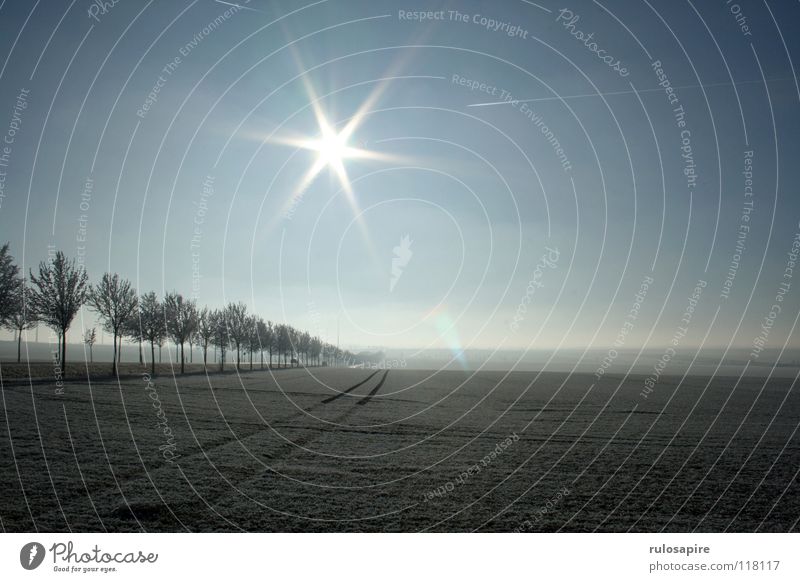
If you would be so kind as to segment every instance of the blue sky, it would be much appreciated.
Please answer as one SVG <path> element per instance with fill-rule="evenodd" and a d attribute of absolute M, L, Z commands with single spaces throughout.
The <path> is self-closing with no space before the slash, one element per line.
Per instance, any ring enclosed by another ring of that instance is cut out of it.
<path fill-rule="evenodd" d="M 739 23 L 729 3 L 647 2 L 592 3 L 323 1 L 306 3 L 253 0 L 242 11 L 212 0 L 118 4 L 91 19 L 89 2 L 45 4 L 8 0 L 0 6 L 0 45 L 5 59 L 0 84 L 0 131 L 5 134 L 21 89 L 29 91 L 10 156 L 0 214 L 0 230 L 26 269 L 46 256 L 48 243 L 84 259 L 93 280 L 109 269 L 132 279 L 141 290 L 180 290 L 211 306 L 242 299 L 268 319 L 293 323 L 332 338 L 338 324 L 344 343 L 363 346 L 508 347 L 608 347 L 619 333 L 643 280 L 653 278 L 625 347 L 664 346 L 675 335 L 698 279 L 707 282 L 680 347 L 750 345 L 774 302 L 798 225 L 798 88 L 788 56 L 798 63 L 796 3 L 742 4 Z M 286 139 L 314 139 L 320 131 L 311 104 L 314 97 L 330 123 L 340 128 L 368 102 L 349 143 L 379 158 L 344 160 L 353 194 L 348 197 L 335 173 L 325 168 L 292 204 L 290 200 L 317 154 L 284 143 Z M 793 282 L 768 338 L 770 347 L 798 344 L 789 334 L 798 312 L 799 281 Z M 728 300 L 720 297 L 743 223 L 750 227 Z M 686 113 L 682 129 L 652 67 L 659 62 Z M 687 130 L 698 179 L 690 189 L 684 170 L 681 130 Z M 411 253 L 391 286 L 394 249 L 407 234 Z M 744 197 L 745 153 L 752 150 L 753 197 Z M 531 102 L 473 107 L 503 92 Z M 437 11 L 441 18 L 421 22 L 400 17 L 399 11 Z M 596 51 L 625 63 L 627 77 L 602 62 Z M 547 248 L 559 250 L 556 264 L 536 270 Z M 155 87 L 159 91 L 147 111 L 137 115 Z M 81 197 L 87 178 L 93 180 L 90 201 Z M 744 223 L 741 210 L 750 199 L 754 209 Z M 83 214 L 87 241 L 77 240 Z M 212 176 L 213 194 L 202 189 Z"/>

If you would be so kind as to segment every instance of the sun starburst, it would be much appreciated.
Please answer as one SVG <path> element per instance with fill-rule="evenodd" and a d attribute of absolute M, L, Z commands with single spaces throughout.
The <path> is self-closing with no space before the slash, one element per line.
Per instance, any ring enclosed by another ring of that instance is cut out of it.
<path fill-rule="evenodd" d="M 363 158 L 370 157 L 368 151 L 349 146 L 348 141 L 355 127 L 349 124 L 341 131 L 337 131 L 320 112 L 317 116 L 320 132 L 317 138 L 296 141 L 296 146 L 316 152 L 317 156 L 316 160 L 302 180 L 301 185 L 303 189 L 325 168 L 329 168 L 337 177 L 342 188 L 348 195 L 352 197 L 352 187 L 348 177 L 344 162 L 346 159 Z"/>

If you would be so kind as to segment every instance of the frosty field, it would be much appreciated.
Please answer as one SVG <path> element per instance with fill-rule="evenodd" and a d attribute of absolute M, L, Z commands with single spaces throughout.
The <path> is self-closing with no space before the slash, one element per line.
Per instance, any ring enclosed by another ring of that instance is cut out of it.
<path fill-rule="evenodd" d="M 797 436 L 800 400 L 788 379 L 664 377 L 647 400 L 640 395 L 643 378 L 556 374 L 311 368 L 204 375 L 143 377 L 66 384 L 61 395 L 53 383 L 4 382 L 0 420 L 0 517 L 4 531 L 662 531 L 797 531 L 800 455 Z"/>

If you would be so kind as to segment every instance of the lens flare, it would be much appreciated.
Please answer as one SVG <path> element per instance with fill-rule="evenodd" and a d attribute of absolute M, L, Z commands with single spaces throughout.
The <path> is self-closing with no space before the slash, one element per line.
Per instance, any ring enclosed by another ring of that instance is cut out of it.
<path fill-rule="evenodd" d="M 439 306 L 430 313 L 435 316 L 434 323 L 439 336 L 451 352 L 453 358 L 465 371 L 467 368 L 467 362 L 464 350 L 462 347 L 455 323 L 449 315 L 445 307 Z"/>

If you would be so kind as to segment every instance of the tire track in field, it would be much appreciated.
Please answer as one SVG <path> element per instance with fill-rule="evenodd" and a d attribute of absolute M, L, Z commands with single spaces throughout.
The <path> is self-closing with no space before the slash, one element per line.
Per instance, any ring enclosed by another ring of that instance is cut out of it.
<path fill-rule="evenodd" d="M 379 390 L 383 385 L 390 370 L 386 370 L 380 380 L 367 396 L 363 397 L 345 411 L 328 422 L 332 424 L 338 425 L 354 414 L 358 409 L 354 406 L 366 404 Z M 291 442 L 292 446 L 286 454 L 269 458 L 278 461 L 284 461 L 295 453 L 297 449 L 304 449 L 310 443 L 317 440 L 327 432 L 323 429 L 317 430 Z M 332 397 L 335 399 L 345 394 L 366 383 L 374 377 L 378 371 L 369 375 L 365 380 Z M 330 402 L 331 398 L 322 401 L 322 403 Z M 297 416 L 303 413 L 296 413 Z"/>
<path fill-rule="evenodd" d="M 329 432 L 323 429 L 309 432 L 304 436 L 293 440 L 281 437 L 286 439 L 283 443 L 279 443 L 274 452 L 262 453 L 262 457 L 266 458 L 271 465 L 283 462 L 300 452 L 313 453 L 305 448 L 311 443 L 325 436 Z M 250 497 L 256 497 L 250 487 L 253 483 L 263 478 L 267 474 L 276 472 L 270 466 L 266 470 L 258 471 L 250 477 L 242 479 L 234 483 L 235 488 L 226 488 L 203 495 L 203 502 L 216 511 L 216 504 L 222 499 L 231 495 Z M 294 418 L 304 416 L 305 412 L 315 409 L 348 393 L 371 380 L 379 372 L 376 371 L 363 380 L 332 397 L 326 399 L 302 412 L 293 413 L 281 420 L 272 421 L 272 424 L 290 421 Z M 375 395 L 383 385 L 388 375 L 388 369 L 378 383 L 367 396 L 358 401 L 329 422 L 339 424 L 359 410 L 355 405 L 363 405 Z M 210 450 L 203 446 L 203 450 L 191 457 L 202 455 L 206 456 Z M 237 441 L 229 440 L 212 448 L 220 448 Z M 261 433 L 263 428 L 248 434 L 245 438 Z M 239 445 L 244 447 L 241 439 L 237 439 Z M 249 453 L 255 457 L 254 452 Z"/>
<path fill-rule="evenodd" d="M 386 370 L 383 376 L 380 381 L 370 393 L 365 397 L 359 400 L 356 404 L 359 405 L 363 405 L 367 403 L 376 395 L 379 390 L 383 385 L 388 375 L 389 371 L 390 370 Z"/>
<path fill-rule="evenodd" d="M 208 455 L 213 451 L 231 445 L 238 445 L 246 448 L 244 442 L 252 437 L 261 434 L 269 427 L 260 422 L 256 428 L 243 434 L 227 430 L 225 435 L 206 444 L 192 443 L 197 452 L 182 455 L 182 465 L 190 464 L 199 458 L 206 461 L 210 460 Z M 299 412 L 295 412 L 281 418 L 270 421 L 270 425 L 283 424 L 302 417 L 307 413 L 320 407 L 325 403 L 344 395 L 365 384 L 379 372 L 375 371 L 363 380 L 348 388 L 336 395 Z M 283 454 L 273 455 L 269 454 L 261 455 L 272 461 L 280 461 L 291 456 L 299 447 L 303 447 L 314 439 L 313 434 L 308 437 L 290 442 L 278 443 L 278 450 L 287 445 L 291 445 L 290 449 Z M 137 482 L 143 482 L 144 478 L 141 472 L 142 468 L 138 465 L 119 477 L 123 486 L 129 486 Z M 170 464 L 148 466 L 147 470 L 152 473 L 162 473 L 170 470 Z M 348 410 L 331 421 L 338 424 L 353 413 L 354 408 Z M 231 491 L 227 491 L 213 496 L 214 501 Z M 245 384 L 245 389 L 251 385 L 263 382 L 259 381 Z M 110 490 L 116 490 L 103 487 L 102 491 L 106 493 Z M 102 508 L 111 511 L 116 506 Z M 253 423 L 240 423 L 244 425 L 253 426 Z M 211 496 L 205 496 L 207 502 Z M 44 514 L 48 514 L 52 511 L 45 511 Z M 301 377 L 296 375 L 293 379 Z M 251 451 L 250 455 L 256 455 Z M 322 435 L 318 434 L 316 439 Z"/>
<path fill-rule="evenodd" d="M 269 429 L 275 431 L 274 426 L 284 424 L 305 416 L 312 411 L 344 395 L 369 382 L 379 371 L 375 371 L 362 380 L 335 395 L 305 409 L 270 421 L 268 427 L 261 423 L 257 424 L 258 428 L 243 434 L 230 433 L 205 445 L 200 446 L 201 450 L 196 453 L 184 456 L 186 460 L 207 454 L 211 451 L 237 442 L 240 443 Z M 352 407 L 328 422 L 337 424 L 347 419 L 356 409 Z M 310 437 L 293 441 L 295 447 L 303 447 L 314 439 Z M 380 382 L 367 398 L 374 396 L 383 384 L 388 373 L 388 369 Z M 267 458 L 279 460 L 285 459 L 289 455 L 283 455 Z M 356 402 L 359 404 L 364 400 Z"/>
<path fill-rule="evenodd" d="M 366 383 L 379 372 L 377 370 L 364 379 L 363 381 L 359 382 L 343 391 L 322 401 L 323 405 L 329 403 L 349 393 L 360 386 Z M 384 377 L 385 380 L 385 374 Z"/>

